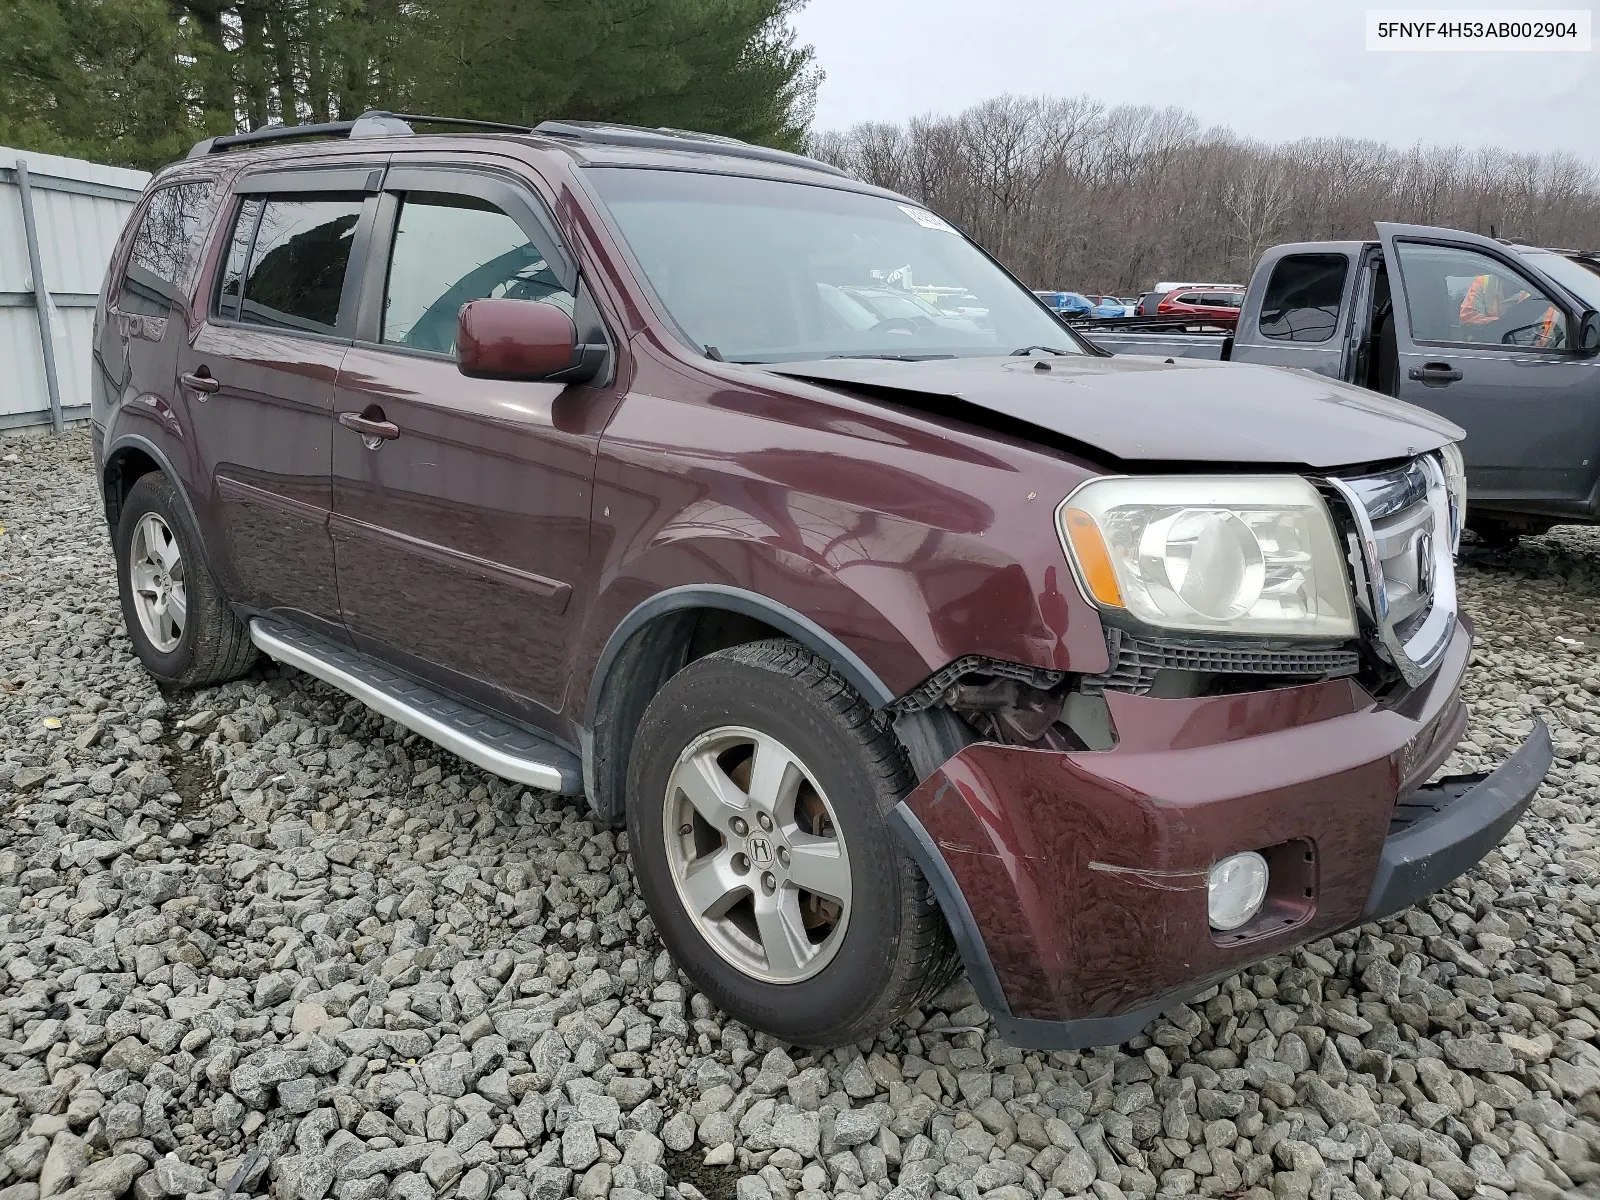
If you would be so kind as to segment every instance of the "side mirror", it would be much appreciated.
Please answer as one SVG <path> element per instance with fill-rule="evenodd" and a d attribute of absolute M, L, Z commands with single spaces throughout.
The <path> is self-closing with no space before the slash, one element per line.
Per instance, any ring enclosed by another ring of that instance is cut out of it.
<path fill-rule="evenodd" d="M 1584 311 L 1580 317 L 1575 349 L 1582 355 L 1591 356 L 1600 353 L 1600 314 L 1593 309 Z"/>
<path fill-rule="evenodd" d="M 463 375 L 481 378 L 583 382 L 595 377 L 604 362 L 607 347 L 581 344 L 572 318 L 562 309 L 546 302 L 487 297 L 466 303 L 459 311 L 456 345 L 458 368 Z"/>

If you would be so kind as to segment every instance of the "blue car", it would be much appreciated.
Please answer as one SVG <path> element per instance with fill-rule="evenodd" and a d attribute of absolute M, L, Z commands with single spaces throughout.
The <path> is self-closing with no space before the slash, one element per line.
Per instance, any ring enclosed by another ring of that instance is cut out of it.
<path fill-rule="evenodd" d="M 1102 318 L 1119 317 L 1125 315 L 1126 309 L 1123 305 L 1098 302 L 1078 292 L 1046 291 L 1036 291 L 1035 295 L 1061 316 Z"/>

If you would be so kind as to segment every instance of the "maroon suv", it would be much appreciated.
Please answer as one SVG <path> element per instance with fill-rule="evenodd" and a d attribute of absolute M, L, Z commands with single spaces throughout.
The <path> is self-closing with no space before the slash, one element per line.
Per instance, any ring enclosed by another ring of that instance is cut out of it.
<path fill-rule="evenodd" d="M 1470 630 L 1457 611 L 1453 563 L 1464 493 L 1456 428 L 1432 415 L 1319 377 L 1264 367 L 1111 358 L 1083 344 L 1011 276 L 936 214 L 818 163 L 720 138 L 576 123 L 426 136 L 388 113 L 348 123 L 217 138 L 157 176 L 128 224 L 96 316 L 94 438 L 129 633 L 148 671 L 173 686 L 212 684 L 246 672 L 258 651 L 319 677 L 485 770 L 587 800 L 599 822 L 626 827 L 639 884 L 668 947 L 700 987 L 736 1018 L 798 1044 L 836 1044 L 868 1037 L 964 966 L 1001 1033 L 1027 1047 L 1069 1047 L 1128 1039 L 1155 1013 L 1258 958 L 1399 909 L 1468 869 L 1517 820 L 1551 761 L 1543 728 L 1493 776 L 1429 782 L 1461 733 Z M 986 321 L 910 322 L 843 302 L 853 291 L 921 288 L 976 296 Z"/>

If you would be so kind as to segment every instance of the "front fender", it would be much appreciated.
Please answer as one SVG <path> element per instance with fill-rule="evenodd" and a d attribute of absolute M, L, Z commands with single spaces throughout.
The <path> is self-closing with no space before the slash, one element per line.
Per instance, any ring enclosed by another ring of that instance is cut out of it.
<path fill-rule="evenodd" d="M 625 645 L 643 628 L 670 614 L 702 609 L 738 614 L 771 626 L 829 660 L 869 703 L 880 708 L 938 668 L 891 617 L 839 579 L 813 564 L 759 542 L 731 538 L 681 539 L 658 545 L 603 582 L 588 610 L 578 644 L 569 712 L 581 715 L 582 725 L 592 729 L 603 683 Z"/>

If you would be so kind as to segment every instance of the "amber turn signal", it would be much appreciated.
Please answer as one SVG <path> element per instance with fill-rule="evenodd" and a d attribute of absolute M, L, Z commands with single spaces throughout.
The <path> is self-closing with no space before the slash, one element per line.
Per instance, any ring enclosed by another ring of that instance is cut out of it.
<path fill-rule="evenodd" d="M 1102 606 L 1123 607 L 1123 599 L 1110 556 L 1103 537 L 1094 519 L 1085 511 L 1078 509 L 1065 509 L 1060 516 L 1062 529 L 1071 547 L 1084 583 L 1094 600 Z"/>

